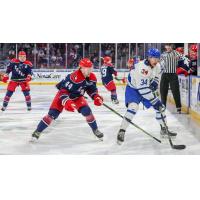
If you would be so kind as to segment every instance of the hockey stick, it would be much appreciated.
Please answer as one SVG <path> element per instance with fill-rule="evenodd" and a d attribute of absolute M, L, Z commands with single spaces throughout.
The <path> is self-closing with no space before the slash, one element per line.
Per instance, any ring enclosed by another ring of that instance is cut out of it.
<path fill-rule="evenodd" d="M 182 150 L 186 148 L 186 145 L 177 145 L 173 144 L 173 143 L 169 134 L 167 126 L 165 121 L 164 118 L 162 111 L 160 111 L 162 120 L 165 128 L 167 132 L 170 145 L 172 149 Z"/>
<path fill-rule="evenodd" d="M 153 136 L 151 134 L 144 130 L 134 123 L 127 118 L 125 118 L 127 121 L 135 127 L 142 131 L 144 133 L 152 138 L 158 142 L 161 143 L 161 140 L 160 140 Z M 104 103 L 103 102 L 103 106 L 104 106 L 114 113 L 120 117 L 124 119 L 124 117 L 119 113 L 109 106 Z"/>
<path fill-rule="evenodd" d="M 26 79 L 11 79 L 11 81 L 26 81 Z"/>

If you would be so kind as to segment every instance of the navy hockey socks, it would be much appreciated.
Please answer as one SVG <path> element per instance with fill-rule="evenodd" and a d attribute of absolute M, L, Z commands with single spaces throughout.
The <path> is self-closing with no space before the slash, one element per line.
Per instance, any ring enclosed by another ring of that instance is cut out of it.
<path fill-rule="evenodd" d="M 4 96 L 3 107 L 5 109 L 7 107 L 11 97 L 13 94 L 13 92 L 8 90 L 5 97 Z"/>
<path fill-rule="evenodd" d="M 30 92 L 26 90 L 27 91 L 23 91 L 23 93 L 25 97 L 26 103 L 28 108 L 31 108 L 31 99 Z"/>
<path fill-rule="evenodd" d="M 83 116 L 85 116 L 86 120 L 88 124 L 94 132 L 96 130 L 98 129 L 96 121 L 94 115 L 93 115 L 91 110 L 89 106 L 85 106 L 81 108 L 80 111 Z"/>
<path fill-rule="evenodd" d="M 57 118 L 58 118 L 58 117 L 60 113 L 59 111 L 54 109 L 50 109 L 47 115 L 43 117 L 43 118 L 39 123 L 36 130 L 37 132 L 41 132 L 48 127 L 51 123 L 51 122 Z"/>

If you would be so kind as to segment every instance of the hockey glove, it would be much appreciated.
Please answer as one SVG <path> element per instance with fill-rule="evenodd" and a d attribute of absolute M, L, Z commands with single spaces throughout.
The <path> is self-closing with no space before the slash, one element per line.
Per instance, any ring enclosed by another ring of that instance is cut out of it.
<path fill-rule="evenodd" d="M 103 103 L 103 97 L 99 96 L 101 95 L 96 94 L 94 97 L 94 105 L 99 106 L 101 106 Z"/>
<path fill-rule="evenodd" d="M 66 101 L 65 106 L 65 110 L 69 111 L 70 112 L 74 112 L 76 107 L 76 106 L 72 100 L 70 99 Z"/>
<path fill-rule="evenodd" d="M 26 82 L 30 82 L 32 79 L 31 75 L 28 75 L 25 80 Z"/>
<path fill-rule="evenodd" d="M 122 78 L 122 83 L 125 84 L 126 82 L 126 78 L 124 78 L 126 77 Z"/>
<path fill-rule="evenodd" d="M 153 92 L 157 90 L 158 88 L 158 81 L 157 83 L 154 79 L 150 84 L 149 88 L 150 86 L 150 88 Z"/>
<path fill-rule="evenodd" d="M 8 79 L 9 81 L 9 76 L 6 74 L 5 73 L 2 79 L 2 82 L 7 83 Z"/>
<path fill-rule="evenodd" d="M 187 71 L 184 69 L 180 67 L 179 68 L 178 67 L 176 71 L 177 75 L 182 74 L 184 74 L 186 78 L 189 74 L 188 71 Z"/>

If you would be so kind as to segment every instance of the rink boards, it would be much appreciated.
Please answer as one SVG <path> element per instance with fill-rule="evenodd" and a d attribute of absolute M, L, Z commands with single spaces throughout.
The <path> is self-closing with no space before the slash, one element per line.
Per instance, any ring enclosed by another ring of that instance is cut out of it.
<path fill-rule="evenodd" d="M 38 70 L 33 70 L 33 79 L 31 82 L 32 85 L 54 85 L 66 77 L 67 74 L 72 72 L 72 69 L 67 70 L 65 69 L 36 69 Z M 128 70 L 118 70 L 118 77 L 121 78 L 126 77 L 128 73 Z M 102 85 L 101 80 L 101 76 L 99 70 L 94 70 L 95 75 L 96 73 L 98 85 Z M 116 81 L 116 84 L 119 85 L 125 85 L 120 81 Z M 0 86 L 1 85 L 5 83 L 0 82 Z"/>
<path fill-rule="evenodd" d="M 200 76 L 193 76 L 187 77 L 180 75 L 179 78 L 180 91 L 181 95 L 181 100 L 184 113 L 185 112 L 191 115 L 192 118 L 199 123 L 200 123 Z M 170 103 L 174 104 L 173 96 L 172 95 L 171 90 L 169 93 L 169 98 Z"/>

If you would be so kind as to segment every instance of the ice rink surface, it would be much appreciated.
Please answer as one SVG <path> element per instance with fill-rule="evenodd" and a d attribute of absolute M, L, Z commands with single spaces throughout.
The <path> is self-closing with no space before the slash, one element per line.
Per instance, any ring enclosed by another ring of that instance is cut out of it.
<path fill-rule="evenodd" d="M 167 139 L 162 140 L 162 144 L 158 143 L 133 126 L 128 127 L 124 144 L 120 146 L 116 144 L 116 137 L 121 122 L 121 118 L 113 113 L 103 106 L 99 107 L 94 106 L 92 101 L 88 100 L 95 116 L 100 130 L 104 133 L 104 141 L 102 142 L 97 140 L 94 136 L 84 118 L 82 115 L 76 112 L 72 113 L 64 111 L 56 121 L 46 130 L 37 143 L 34 144 L 28 143 L 32 133 L 43 116 L 47 114 L 51 102 L 57 90 L 53 85 L 47 86 L 42 86 L 31 86 L 32 105 L 33 109 L 31 112 L 26 111 L 26 107 L 23 95 L 18 88 L 12 97 L 8 108 L 5 112 L 0 114 L 0 154 L 86 154 L 96 154 L 109 155 L 114 154 L 121 155 L 128 154 L 135 155 L 139 154 L 144 155 L 151 154 L 149 155 L 184 154 L 200 154 L 200 127 L 191 122 L 187 115 L 182 115 L 172 114 L 168 111 L 166 112 L 168 121 L 168 125 L 170 129 L 178 133 L 177 139 L 173 140 L 175 144 L 184 144 L 188 147 L 184 150 L 175 150 L 171 149 Z M 153 109 L 145 110 L 144 111 L 142 105 L 133 122 L 145 129 L 155 136 L 159 138 L 160 127 L 155 119 L 155 114 Z M 101 85 L 98 90 L 103 96 L 105 100 L 105 103 L 111 106 L 123 115 L 126 110 L 124 103 L 124 86 L 119 86 L 117 91 L 120 102 L 120 105 L 113 105 L 110 101 L 110 95 Z M 0 93 L 0 101 L 1 105 L 6 91 L 5 86 L 1 86 Z"/>

